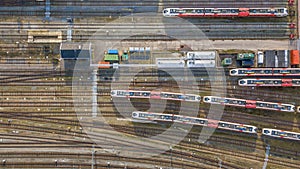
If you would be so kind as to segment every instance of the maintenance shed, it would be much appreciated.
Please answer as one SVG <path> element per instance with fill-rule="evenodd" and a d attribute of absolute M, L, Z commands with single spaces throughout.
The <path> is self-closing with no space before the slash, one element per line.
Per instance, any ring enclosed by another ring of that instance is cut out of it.
<path fill-rule="evenodd" d="M 289 55 L 289 51 L 287 50 L 277 50 L 279 51 L 273 50 L 268 50 L 264 52 L 265 60 L 265 67 L 275 68 L 279 67 L 280 68 L 285 68 L 289 67 L 290 58 Z"/>
<path fill-rule="evenodd" d="M 115 63 L 119 63 L 119 55 L 113 54 L 105 54 L 104 56 L 104 60 L 105 62 L 109 62 L 111 64 Z"/>
<path fill-rule="evenodd" d="M 66 43 L 61 43 L 60 48 L 60 54 L 62 59 L 90 59 L 92 54 L 92 52 L 91 43 L 80 43 L 68 42 L 64 42 Z"/>

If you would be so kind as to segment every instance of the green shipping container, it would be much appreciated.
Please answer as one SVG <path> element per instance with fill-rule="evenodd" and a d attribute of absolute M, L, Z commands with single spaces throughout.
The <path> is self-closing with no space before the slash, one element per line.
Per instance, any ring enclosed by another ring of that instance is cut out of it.
<path fill-rule="evenodd" d="M 254 59 L 255 55 L 252 53 L 240 53 L 242 54 L 238 54 L 237 59 L 238 60 L 249 60 Z"/>
<path fill-rule="evenodd" d="M 223 65 L 221 66 L 228 66 L 232 64 L 232 58 L 227 58 L 223 59 L 221 64 Z"/>

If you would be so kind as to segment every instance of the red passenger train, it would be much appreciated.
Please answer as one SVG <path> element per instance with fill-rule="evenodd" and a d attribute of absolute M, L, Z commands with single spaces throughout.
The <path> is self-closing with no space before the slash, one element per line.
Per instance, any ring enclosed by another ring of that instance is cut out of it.
<path fill-rule="evenodd" d="M 272 86 L 291 87 L 300 86 L 300 79 L 262 79 L 257 78 L 253 79 L 241 79 L 238 81 L 238 85 L 241 86 Z"/>

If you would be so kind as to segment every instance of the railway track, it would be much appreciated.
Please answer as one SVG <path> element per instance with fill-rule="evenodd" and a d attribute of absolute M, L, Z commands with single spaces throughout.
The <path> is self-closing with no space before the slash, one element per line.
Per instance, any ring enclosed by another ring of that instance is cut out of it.
<path fill-rule="evenodd" d="M 166 36 L 156 35 L 148 35 L 144 32 L 153 32 L 153 30 L 173 30 L 180 32 L 181 39 L 188 39 L 192 40 L 196 37 L 189 35 L 186 30 L 191 29 L 191 25 L 193 25 L 193 29 L 198 28 L 204 35 L 210 39 L 288 39 L 290 32 L 289 24 L 288 21 L 281 18 L 279 21 L 275 22 L 273 20 L 267 21 L 256 21 L 242 22 L 238 20 L 218 19 L 219 20 L 203 19 L 188 19 L 192 23 L 189 25 L 178 25 L 175 20 L 168 18 L 163 19 L 164 24 L 156 22 L 162 19 L 159 17 L 152 16 L 148 21 L 136 21 L 133 26 L 132 22 L 120 23 L 108 23 L 106 22 L 94 23 L 94 21 L 85 23 L 76 22 L 71 24 L 58 22 L 42 23 L 4 22 L 0 24 L 0 30 L 3 30 L 0 35 L 8 39 L 19 40 L 27 40 L 28 36 L 26 31 L 39 30 L 41 29 L 46 30 L 62 31 L 62 38 L 67 39 L 67 30 L 72 28 L 73 32 L 72 38 L 76 41 L 83 40 L 88 40 L 92 37 L 96 40 L 122 40 L 122 37 L 133 35 L 145 34 L 142 36 L 131 36 L 130 39 L 135 40 L 144 40 L 148 39 L 163 40 L 173 40 Z M 130 33 L 134 29 L 135 31 Z M 1 9 L 0 14 L 1 16 Z"/>
<path fill-rule="evenodd" d="M 116 128 L 120 127 L 121 127 L 121 130 L 130 134 L 136 134 L 137 132 L 145 136 L 145 132 L 150 134 L 151 135 L 158 132 L 159 132 L 156 127 L 150 130 L 149 129 L 145 130 L 146 129 L 137 130 L 127 126 L 112 126 Z M 25 128 L 27 131 L 30 127 L 30 130 L 37 131 L 45 133 L 53 133 L 52 129 L 42 127 L 41 129 L 33 129 L 33 127 L 24 125 L 12 124 L 11 124 L 7 127 L 11 127 L 15 129 L 21 130 Z M 225 142 L 230 143 L 238 143 L 244 145 L 246 145 L 251 147 L 259 146 L 252 143 L 248 143 L 244 141 L 241 141 L 229 139 L 230 140 L 224 141 L 223 139 L 216 137 L 215 137 L 211 140 L 215 141 L 219 141 L 223 143 Z M 25 148 L 28 146 L 32 146 L 32 143 L 27 144 L 20 145 L 20 143 L 18 143 L 14 145 L 19 148 Z M 70 135 L 74 132 L 73 130 L 71 134 L 63 130 L 62 132 L 60 128 L 59 130 L 55 131 L 55 133 L 64 133 L 64 135 Z M 290 166 L 294 164 L 282 164 L 282 162 L 276 162 L 275 160 L 273 161 L 270 160 L 270 163 L 280 164 L 286 166 Z M 242 153 L 244 158 L 252 158 L 252 156 L 248 156 L 252 154 Z M 37 145 L 37 147 L 42 148 L 53 147 L 51 146 L 45 146 L 41 145 Z M 190 135 L 189 138 L 197 138 L 198 133 L 193 135 Z M 185 144 L 186 148 L 191 147 L 193 147 L 193 146 L 187 142 Z M 58 143 L 54 143 L 55 147 L 59 147 L 63 148 L 64 146 L 60 147 Z M 256 160 L 258 159 L 262 160 L 263 158 L 260 159 L 257 155 L 256 157 L 252 159 Z M 203 147 L 195 146 L 194 147 L 195 148 L 201 148 L 199 150 L 203 149 Z M 4 147 L 9 147 L 13 145 L 8 144 Z M 241 156 L 240 152 L 239 154 L 234 155 L 239 157 Z M 76 133 L 77 136 L 80 136 L 80 133 Z M 196 158 L 200 159 L 199 158 L 196 154 L 195 157 Z M 232 154 L 230 153 L 224 153 L 227 154 Z M 81 146 L 79 147 L 83 147 L 85 146 Z M 119 129 L 116 130 L 120 130 L 120 128 Z M 297 154 L 297 152 L 294 153 Z M 71 146 L 66 146 L 69 147 Z M 237 168 L 239 167 L 234 167 Z"/>

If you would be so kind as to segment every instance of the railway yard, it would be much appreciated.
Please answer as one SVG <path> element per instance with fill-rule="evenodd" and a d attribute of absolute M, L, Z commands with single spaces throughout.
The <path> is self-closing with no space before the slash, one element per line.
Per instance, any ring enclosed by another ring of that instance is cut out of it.
<path fill-rule="evenodd" d="M 222 0 L 159 0 L 155 1 L 145 0 L 114 1 L 80 0 L 0 0 L 0 168 L 64 168 L 175 169 L 204 168 L 265 169 L 300 168 L 300 67 L 299 12 L 300 6 L 297 1 L 289 0 L 250 1 Z"/>

